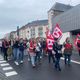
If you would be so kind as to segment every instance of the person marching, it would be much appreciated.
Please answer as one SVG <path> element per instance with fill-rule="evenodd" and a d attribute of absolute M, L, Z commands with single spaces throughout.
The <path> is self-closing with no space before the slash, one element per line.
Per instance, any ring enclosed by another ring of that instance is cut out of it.
<path fill-rule="evenodd" d="M 8 41 L 5 39 L 4 40 L 2 46 L 3 44 L 3 50 L 4 56 L 4 60 L 8 60 L 8 56 L 7 52 L 9 45 Z"/>
<path fill-rule="evenodd" d="M 20 57 L 19 62 L 22 63 L 23 63 L 24 55 L 24 44 L 23 39 L 20 39 L 19 44 L 19 51 Z"/>
<path fill-rule="evenodd" d="M 54 64 L 55 60 L 54 55 L 52 51 L 53 51 L 53 42 L 51 41 L 50 40 L 47 46 L 48 58 L 50 64 L 51 62 L 51 57 L 53 61 Z"/>
<path fill-rule="evenodd" d="M 60 64 L 60 59 L 62 56 L 62 46 L 59 41 L 60 40 L 56 40 L 53 45 L 53 49 L 55 53 L 55 69 L 61 71 Z"/>
<path fill-rule="evenodd" d="M 40 64 L 40 60 L 41 52 L 40 50 L 41 46 L 39 41 L 38 39 L 35 49 L 36 54 L 35 59 L 36 64 L 38 60 L 39 65 Z"/>
<path fill-rule="evenodd" d="M 16 65 L 19 65 L 19 39 L 16 38 L 15 42 L 14 40 L 13 49 L 13 54 L 14 60 Z"/>
<path fill-rule="evenodd" d="M 73 49 L 72 43 L 71 45 L 70 40 L 70 38 L 66 38 L 66 40 L 64 44 L 64 55 L 65 61 L 64 59 L 66 65 L 68 63 L 69 66 L 71 62 L 72 49 Z"/>
<path fill-rule="evenodd" d="M 42 44 L 42 51 L 43 57 L 45 57 L 47 53 L 46 52 L 46 41 L 47 40 L 43 39 Z"/>
<path fill-rule="evenodd" d="M 28 61 L 32 61 L 30 59 L 29 49 L 30 45 L 30 41 L 28 39 L 26 46 L 27 44 L 27 49 Z"/>
<path fill-rule="evenodd" d="M 35 50 L 34 41 L 30 40 L 30 44 L 29 51 L 31 62 L 33 68 L 35 68 Z"/>

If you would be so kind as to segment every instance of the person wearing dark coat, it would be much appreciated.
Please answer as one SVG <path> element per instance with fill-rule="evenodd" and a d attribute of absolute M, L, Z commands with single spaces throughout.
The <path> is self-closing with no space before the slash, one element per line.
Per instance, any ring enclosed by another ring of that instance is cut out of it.
<path fill-rule="evenodd" d="M 56 69 L 60 71 L 61 71 L 60 64 L 60 59 L 62 56 L 62 50 L 61 52 L 62 48 L 62 45 L 58 42 L 60 41 L 56 41 L 53 45 L 53 49 L 55 53 L 55 69 Z"/>
<path fill-rule="evenodd" d="M 4 60 L 8 60 L 7 56 L 8 58 L 7 52 L 9 45 L 7 40 L 4 40 L 2 44 L 3 46 L 3 50 L 4 56 Z"/>

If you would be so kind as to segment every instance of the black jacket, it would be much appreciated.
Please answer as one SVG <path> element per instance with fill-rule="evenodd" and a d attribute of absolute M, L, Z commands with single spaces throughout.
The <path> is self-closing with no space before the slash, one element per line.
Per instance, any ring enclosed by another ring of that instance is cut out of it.
<path fill-rule="evenodd" d="M 53 44 L 53 49 L 55 52 L 55 57 L 58 58 L 62 57 L 62 51 L 61 53 L 62 46 L 63 45 L 61 45 L 56 42 Z"/>
<path fill-rule="evenodd" d="M 19 48 L 19 41 L 16 41 L 13 46 L 13 48 Z"/>

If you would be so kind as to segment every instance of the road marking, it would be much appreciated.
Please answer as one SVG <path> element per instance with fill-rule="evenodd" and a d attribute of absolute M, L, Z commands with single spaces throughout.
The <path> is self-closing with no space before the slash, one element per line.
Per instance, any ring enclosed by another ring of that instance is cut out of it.
<path fill-rule="evenodd" d="M 15 71 L 13 71 L 9 72 L 5 73 L 5 74 L 7 77 L 16 75 L 19 74 Z"/>
<path fill-rule="evenodd" d="M 3 58 L 0 58 L 0 60 L 3 60 Z"/>
<path fill-rule="evenodd" d="M 8 70 L 12 70 L 14 68 L 10 67 L 4 67 L 3 69 L 4 71 Z"/>
<path fill-rule="evenodd" d="M 72 60 L 70 61 L 73 63 L 80 64 L 80 62 Z M 64 60 L 63 56 L 61 59 Z"/>
<path fill-rule="evenodd" d="M 12 68 L 8 62 L 7 64 L 7 60 L 6 62 L 0 54 L 0 67 L 1 65 L 3 72 L 4 70 L 4 73 L 7 77 L 12 76 L 14 76 L 18 74 L 15 70 L 14 72 L 13 66 Z M 6 71 L 6 72 L 5 73 L 5 71 Z"/>
<path fill-rule="evenodd" d="M 8 63 L 1 64 L 2 67 L 7 66 L 9 66 L 9 63 Z"/>
<path fill-rule="evenodd" d="M 7 62 L 3 60 L 1 61 L 0 62 L 0 63 L 4 63 Z"/>
<path fill-rule="evenodd" d="M 0 59 L 3 59 L 3 57 L 4 56 L 0 55 Z"/>

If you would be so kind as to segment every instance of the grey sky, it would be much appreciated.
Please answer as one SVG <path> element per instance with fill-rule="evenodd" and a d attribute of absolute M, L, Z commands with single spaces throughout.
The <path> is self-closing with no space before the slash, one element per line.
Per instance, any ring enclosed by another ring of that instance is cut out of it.
<path fill-rule="evenodd" d="M 21 27 L 23 25 L 27 24 L 27 23 L 32 21 L 34 20 L 43 19 L 47 19 L 48 15 L 47 17 L 47 12 L 53 5 L 56 1 L 59 2 L 67 4 L 76 5 L 80 3 L 80 0 L 0 0 L 0 37 L 4 36 L 1 34 L 4 34 L 14 30 L 16 30 L 16 26 L 20 26 Z"/>

